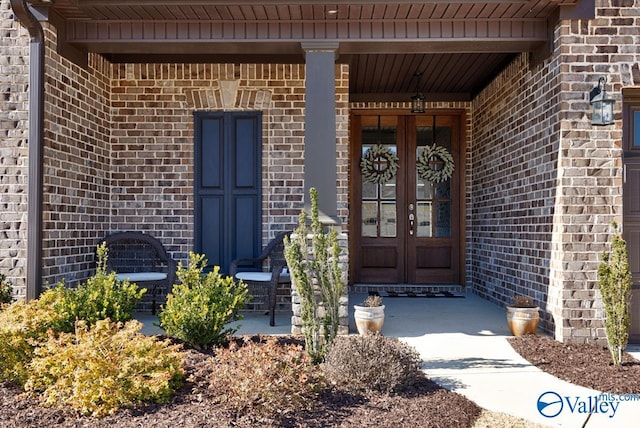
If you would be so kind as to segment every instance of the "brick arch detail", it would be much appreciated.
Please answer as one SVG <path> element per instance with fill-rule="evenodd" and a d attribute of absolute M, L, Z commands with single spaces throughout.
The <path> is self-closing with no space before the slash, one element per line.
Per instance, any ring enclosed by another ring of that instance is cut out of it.
<path fill-rule="evenodd" d="M 219 88 L 212 88 L 185 90 L 186 103 L 189 108 L 197 110 L 266 110 L 270 108 L 273 94 L 271 90 L 258 88 L 238 88 L 237 85 L 227 83 L 231 81 L 221 81 Z"/>

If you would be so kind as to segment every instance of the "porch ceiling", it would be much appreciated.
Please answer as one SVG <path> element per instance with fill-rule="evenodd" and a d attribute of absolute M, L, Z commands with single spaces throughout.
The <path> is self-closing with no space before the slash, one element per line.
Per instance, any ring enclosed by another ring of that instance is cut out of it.
<path fill-rule="evenodd" d="M 97 52 L 115 62 L 267 62 L 304 63 L 304 53 L 300 43 L 325 41 L 339 44 L 339 62 L 351 63 L 350 99 L 356 101 L 387 101 L 408 100 L 418 84 L 413 76 L 417 70 L 424 73 L 419 85 L 422 92 L 431 100 L 468 100 L 490 81 L 513 56 L 521 52 L 544 51 L 550 43 L 550 29 L 558 18 L 587 17 L 594 13 L 594 0 L 501 0 L 485 1 L 459 0 L 448 2 L 432 0 L 349 0 L 328 2 L 315 0 L 29 0 L 35 8 L 46 10 L 58 33 L 59 52 L 78 63 L 86 61 L 86 52 Z"/>

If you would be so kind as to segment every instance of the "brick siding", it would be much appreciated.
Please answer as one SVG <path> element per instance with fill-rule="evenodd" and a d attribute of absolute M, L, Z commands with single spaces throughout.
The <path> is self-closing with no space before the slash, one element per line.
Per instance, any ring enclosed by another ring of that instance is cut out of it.
<path fill-rule="evenodd" d="M 44 98 L 45 119 L 43 182 L 43 280 L 51 284 L 63 280 L 70 286 L 76 285 L 95 271 L 95 247 L 109 230 L 111 180 L 110 176 L 111 150 L 109 139 L 111 125 L 109 104 L 110 100 L 109 74 L 110 64 L 98 55 L 89 55 L 89 67 L 85 71 L 56 53 L 56 30 L 50 25 L 45 24 L 46 47 L 45 51 L 46 71 Z"/>
<path fill-rule="evenodd" d="M 186 261 L 188 252 L 193 249 L 193 164 L 194 110 L 263 110 L 263 243 L 268 242 L 278 231 L 295 227 L 303 205 L 304 163 L 304 65 L 198 64 L 111 64 L 100 56 L 90 54 L 88 69 L 82 69 L 55 53 L 56 36 L 53 28 L 45 24 L 47 62 L 45 96 L 44 213 L 44 264 L 43 281 L 52 284 L 63 280 L 69 285 L 75 285 L 92 274 L 95 266 L 94 257 L 95 246 L 107 233 L 123 230 L 140 230 L 154 234 L 177 260 Z M 336 65 L 338 192 L 338 213 L 346 230 L 348 215 L 348 66 Z M 281 304 L 288 299 L 289 290 L 280 290 Z M 16 171 L 12 176 L 26 181 L 24 175 Z M 20 77 L 29 78 L 26 66 Z M 21 122 L 20 131 L 26 133 L 27 127 Z M 25 272 L 21 271 L 16 276 L 24 280 Z"/>
<path fill-rule="evenodd" d="M 469 215 L 471 221 L 468 230 L 471 271 L 469 279 L 476 293 L 489 300 L 503 305 L 510 304 L 517 293 L 532 297 L 542 310 L 546 310 L 547 294 L 549 283 L 554 207 L 556 200 L 559 124 L 557 109 L 557 78 L 545 66 L 529 67 L 529 55 L 520 55 L 473 101 L 473 147 L 472 152 Z M 546 314 L 542 321 L 543 328 L 550 329 L 551 318 Z"/>
<path fill-rule="evenodd" d="M 0 77 L 0 273 L 4 274 L 13 285 L 15 295 L 25 296 L 27 239 L 27 223 L 28 165 L 28 90 L 29 68 L 29 39 L 27 31 L 14 20 L 9 0 L 0 0 Z"/>
<path fill-rule="evenodd" d="M 597 270 L 602 252 L 608 249 L 611 221 L 622 221 L 621 140 L 622 136 L 620 122 L 608 127 L 591 126 L 588 93 L 597 83 L 600 76 L 606 75 L 610 83 L 609 92 L 617 99 L 616 118 L 621 119 L 620 87 L 640 84 L 638 65 L 640 49 L 635 41 L 640 15 L 638 1 L 596 1 L 597 19 L 589 21 L 563 21 L 555 29 L 555 50 L 551 58 L 537 66 L 530 66 L 528 55 L 521 55 L 494 80 L 474 101 L 473 150 L 471 200 L 471 283 L 481 296 L 504 305 L 510 303 L 514 294 L 529 294 L 543 310 L 543 327 L 561 341 L 605 343 L 602 303 L 597 290 Z"/>
<path fill-rule="evenodd" d="M 304 163 L 304 103 L 305 65 L 210 64 L 115 64 L 112 82 L 112 106 L 113 130 L 111 136 L 113 151 L 113 182 L 111 228 L 115 230 L 151 230 L 179 260 L 184 260 L 193 246 L 193 168 L 194 110 L 262 110 L 263 165 L 262 178 L 263 204 L 263 244 L 267 243 L 278 231 L 295 228 L 303 205 Z M 347 228 L 348 102 L 348 68 L 337 64 L 337 144 L 338 174 L 337 178 L 338 214 Z M 289 289 L 278 291 L 279 307 L 289 302 Z"/>
<path fill-rule="evenodd" d="M 637 42 L 640 23 L 640 0 L 596 0 L 596 20 L 561 21 L 554 30 L 555 48 L 550 58 L 532 66 L 528 53 L 519 56 L 469 103 L 432 103 L 429 108 L 464 108 L 467 112 L 466 137 L 466 284 L 483 297 L 502 305 L 509 304 L 515 294 L 529 294 L 543 310 L 542 327 L 564 342 L 604 342 L 602 305 L 597 290 L 597 269 L 602 252 L 608 248 L 610 221 L 622 221 L 621 126 L 621 87 L 640 86 L 640 46 Z M 303 199 L 304 161 L 304 65 L 214 64 L 111 64 L 98 55 L 90 55 L 88 69 L 79 68 L 56 53 L 54 31 L 45 25 L 47 41 L 46 53 L 44 203 L 44 281 L 78 283 L 94 270 L 94 247 L 105 233 L 120 230 L 151 230 L 179 261 L 193 248 L 193 111 L 198 110 L 261 110 L 263 114 L 263 204 L 264 244 L 279 230 L 295 227 Z M 8 54 L 0 57 L 0 195 L 0 268 L 18 287 L 18 294 L 24 295 L 26 256 L 28 89 L 28 33 L 13 20 L 9 0 L 0 0 L 0 49 Z M 348 103 L 349 67 L 336 64 L 338 195 L 338 214 L 348 231 L 348 113 L 351 108 L 409 108 L 405 103 Z M 587 94 L 603 74 L 609 78 L 609 93 L 616 98 L 616 124 L 608 127 L 592 127 Z M 280 290 L 283 305 L 288 291 Z"/>
<path fill-rule="evenodd" d="M 597 270 L 603 251 L 608 250 L 612 220 L 622 225 L 622 152 L 621 148 L 622 130 L 620 125 L 622 107 L 621 86 L 640 86 L 637 73 L 640 51 L 637 39 L 640 22 L 640 1 L 596 0 L 596 20 L 563 22 L 556 31 L 558 63 L 563 65 L 559 68 L 560 86 L 559 113 L 561 121 L 558 186 L 555 215 L 549 302 L 555 319 L 555 337 L 566 342 L 593 342 L 606 343 L 602 304 L 597 287 Z M 617 101 L 615 108 L 616 125 L 598 128 L 590 124 L 590 106 L 586 95 L 604 74 L 610 82 L 609 92 Z"/>

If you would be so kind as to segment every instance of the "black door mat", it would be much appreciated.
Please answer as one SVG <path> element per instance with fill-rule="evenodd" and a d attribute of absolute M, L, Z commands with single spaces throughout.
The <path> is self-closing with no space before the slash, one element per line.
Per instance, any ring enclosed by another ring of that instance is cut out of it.
<path fill-rule="evenodd" d="M 445 291 L 434 292 L 426 291 L 419 291 L 415 292 L 409 291 L 400 292 L 392 291 L 370 291 L 369 294 L 372 295 L 378 295 L 384 298 L 386 297 L 390 298 L 397 297 L 405 297 L 416 298 L 420 297 L 433 298 L 463 298 L 465 297 L 464 293 Z"/>

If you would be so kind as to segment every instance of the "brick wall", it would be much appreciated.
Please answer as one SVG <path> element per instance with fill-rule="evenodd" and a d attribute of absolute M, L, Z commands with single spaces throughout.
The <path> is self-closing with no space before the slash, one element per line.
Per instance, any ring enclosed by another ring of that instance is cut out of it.
<path fill-rule="evenodd" d="M 471 202 L 472 216 L 472 281 L 477 292 L 484 297 L 504 305 L 510 302 L 514 293 L 531 295 L 544 311 L 543 329 L 555 333 L 556 339 L 566 342 L 604 342 L 603 311 L 597 287 L 597 269 L 610 237 L 610 223 L 614 220 L 621 222 L 622 207 L 620 87 L 640 84 L 638 65 L 640 49 L 636 44 L 640 5 L 638 1 L 604 1 L 596 1 L 596 20 L 563 21 L 555 29 L 555 51 L 549 59 L 539 66 L 530 66 L 527 55 L 520 56 L 474 100 L 474 111 Z M 588 93 L 605 74 L 612 84 L 608 89 L 617 99 L 616 112 L 617 124 L 606 127 L 592 127 Z"/>
<path fill-rule="evenodd" d="M 304 166 L 304 65 L 214 64 L 117 64 L 113 67 L 112 94 L 113 130 L 111 136 L 113 148 L 113 183 L 111 228 L 115 230 L 142 229 L 154 230 L 178 259 L 186 259 L 187 252 L 193 248 L 193 168 L 194 110 L 259 110 L 263 112 L 263 169 L 262 173 L 264 244 L 278 231 L 295 228 L 303 200 Z M 348 68 L 336 65 L 338 142 L 337 146 L 339 215 L 346 224 L 347 214 L 348 117 L 347 113 L 348 91 Z"/>
<path fill-rule="evenodd" d="M 555 319 L 555 335 L 559 340 L 581 342 L 605 342 L 602 305 L 597 286 L 597 270 L 602 252 L 608 249 L 612 220 L 622 224 L 622 188 L 621 113 L 622 109 L 621 86 L 640 86 L 638 68 L 640 49 L 637 40 L 640 23 L 640 0 L 596 0 L 596 20 L 565 22 L 557 28 L 558 61 L 563 64 L 560 68 L 560 115 L 562 122 L 560 141 L 558 188 L 554 225 L 553 251 L 549 302 Z M 616 125 L 596 128 L 590 124 L 590 108 L 586 94 L 595 86 L 600 76 L 606 76 L 611 84 L 607 89 L 616 100 Z"/>
<path fill-rule="evenodd" d="M 114 64 L 112 80 L 112 117 L 113 179 L 111 230 L 152 230 L 177 260 L 185 260 L 194 243 L 193 193 L 194 129 L 193 112 L 199 110 L 262 110 L 262 138 L 263 244 L 267 243 L 278 231 L 296 228 L 299 213 L 303 206 L 304 164 L 304 141 L 305 65 L 209 64 Z M 337 144 L 338 174 L 337 178 L 338 212 L 346 227 L 348 216 L 347 192 L 348 140 L 348 67 L 339 64 L 336 68 L 337 130 Z M 290 289 L 278 290 L 279 308 L 289 304 Z"/>
<path fill-rule="evenodd" d="M 121 230 L 152 230 L 176 259 L 186 261 L 188 251 L 193 248 L 193 111 L 202 109 L 263 110 L 263 202 L 264 244 L 279 230 L 295 227 L 303 199 L 304 161 L 304 65 L 198 64 L 111 64 L 97 55 L 90 55 L 87 70 L 81 69 L 56 53 L 56 37 L 54 29 L 45 24 L 46 53 L 44 187 L 44 264 L 43 281 L 51 284 L 63 280 L 73 286 L 91 274 L 94 268 L 94 247 L 106 233 Z M 26 216 L 26 187 L 20 189 L 16 184 L 26 185 L 26 135 L 28 35 L 11 18 L 9 1 L 2 0 L 3 26 L 22 34 L 20 51 L 14 39 L 3 39 L 4 43 L 11 42 L 16 56 L 5 60 L 23 64 L 21 68 L 12 67 L 13 86 L 3 86 L 6 99 L 12 102 L 8 115 L 3 112 L 2 131 L 15 138 L 2 143 L 13 148 L 1 152 L 2 166 L 16 183 L 1 182 L 3 190 L 15 194 L 13 205 L 3 212 L 3 228 L 17 230 L 4 232 L 15 241 L 3 241 L 0 251 L 8 251 L 1 264 L 18 270 L 13 276 L 24 286 L 24 259 L 16 257 L 17 251 L 26 252 L 26 225 L 15 220 Z M 338 65 L 336 69 L 338 189 L 338 214 L 346 225 L 348 217 L 348 66 Z"/>
<path fill-rule="evenodd" d="M 608 247 L 610 221 L 621 221 L 621 86 L 640 86 L 640 48 L 638 37 L 640 0 L 596 0 L 596 20 L 562 21 L 555 29 L 555 51 L 544 63 L 532 67 L 526 54 L 517 58 L 469 104 L 440 103 L 429 106 L 467 108 L 466 199 L 467 281 L 478 294 L 504 305 L 516 294 L 530 294 L 544 310 L 543 326 L 563 341 L 603 341 L 602 308 L 596 289 L 596 272 L 602 251 Z M 176 258 L 183 260 L 193 245 L 193 111 L 201 109 L 262 110 L 263 114 L 263 202 L 265 242 L 280 229 L 294 227 L 302 204 L 304 137 L 304 65 L 185 64 L 115 65 L 91 55 L 87 71 L 77 67 L 55 53 L 55 34 L 47 28 L 47 69 L 45 109 L 44 270 L 47 282 L 83 280 L 93 270 L 93 247 L 107 231 L 153 228 Z M 8 0 L 0 0 L 0 47 L 3 53 L 0 63 L 0 130 L 1 212 L 0 268 L 24 291 L 26 246 L 28 34 L 13 20 Z M 348 206 L 348 108 L 407 108 L 403 104 L 348 105 L 348 66 L 336 65 L 338 190 L 338 212 L 347 230 Z M 591 127 L 587 94 L 602 74 L 609 77 L 611 94 L 617 99 L 617 124 L 603 128 Z"/>
<path fill-rule="evenodd" d="M 45 24 L 46 47 L 45 52 L 45 128 L 43 182 L 43 275 L 45 281 L 52 284 L 64 279 L 68 285 L 74 285 L 90 276 L 95 270 L 95 247 L 109 229 L 110 203 L 110 155 L 109 137 L 111 125 L 110 118 L 110 93 L 109 78 L 110 64 L 97 55 L 90 55 L 88 69 L 82 69 L 56 53 L 56 36 L 54 28 Z"/>
<path fill-rule="evenodd" d="M 29 68 L 29 39 L 27 31 L 14 20 L 9 0 L 0 0 L 0 77 L 0 273 L 5 274 L 14 286 L 14 293 L 20 296 L 25 296 L 27 235 L 28 151 L 28 90 Z"/>
<path fill-rule="evenodd" d="M 559 127 L 557 70 L 547 65 L 530 68 L 528 55 L 520 55 L 473 101 L 473 143 L 470 173 L 471 186 L 469 190 L 471 201 L 468 207 L 471 223 L 468 228 L 469 250 L 471 262 L 470 281 L 477 293 L 487 299 L 503 305 L 511 303 L 515 294 L 529 295 L 545 310 L 549 281 L 553 219 L 556 190 Z M 550 317 L 546 316 L 542 323 L 543 327 L 550 328 Z"/>

